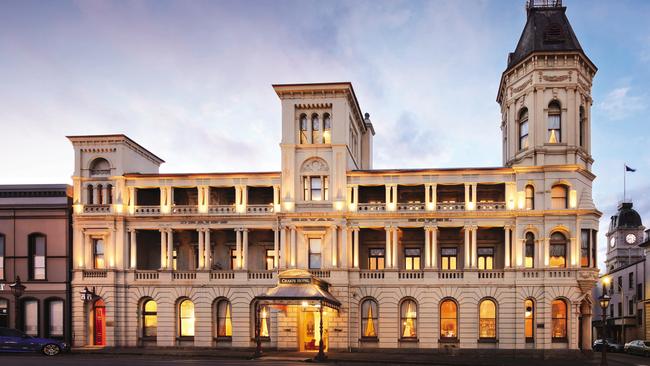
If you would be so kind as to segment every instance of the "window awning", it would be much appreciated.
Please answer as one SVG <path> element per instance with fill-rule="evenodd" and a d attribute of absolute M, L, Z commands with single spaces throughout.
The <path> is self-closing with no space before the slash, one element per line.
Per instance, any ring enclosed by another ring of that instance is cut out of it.
<path fill-rule="evenodd" d="M 340 310 L 341 303 L 329 292 L 329 283 L 317 278 L 307 271 L 301 270 L 288 270 L 278 274 L 279 282 L 277 286 L 268 290 L 266 293 L 255 297 L 256 301 L 269 304 L 296 305 L 300 305 L 304 302 L 316 302 L 333 309 Z"/>

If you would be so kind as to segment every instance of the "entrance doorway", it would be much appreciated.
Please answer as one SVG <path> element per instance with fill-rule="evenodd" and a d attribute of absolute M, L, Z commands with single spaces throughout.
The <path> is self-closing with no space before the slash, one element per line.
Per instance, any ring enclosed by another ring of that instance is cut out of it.
<path fill-rule="evenodd" d="M 106 313 L 105 304 L 102 299 L 99 299 L 94 302 L 93 306 L 92 311 L 93 340 L 92 344 L 99 346 L 106 346 Z"/>
<path fill-rule="evenodd" d="M 306 308 L 302 307 L 299 313 L 299 336 L 298 338 L 300 351 L 319 351 L 320 333 L 320 325 L 321 327 L 320 319 L 321 315 L 318 309 L 310 307 Z M 323 315 L 323 341 L 324 351 L 328 350 L 327 316 Z"/>

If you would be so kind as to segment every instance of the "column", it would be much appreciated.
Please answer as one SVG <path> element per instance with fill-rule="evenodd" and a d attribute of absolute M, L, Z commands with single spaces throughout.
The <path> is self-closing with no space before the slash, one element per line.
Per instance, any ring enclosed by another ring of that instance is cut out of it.
<path fill-rule="evenodd" d="M 431 189 L 431 201 L 433 209 L 434 210 L 438 209 L 437 208 L 437 184 L 432 184 Z"/>
<path fill-rule="evenodd" d="M 297 230 L 295 226 L 291 226 L 290 231 L 291 229 L 291 245 L 290 252 L 291 250 L 290 257 L 290 262 L 291 268 L 296 268 L 297 254 Z"/>
<path fill-rule="evenodd" d="M 110 237 L 109 246 L 107 249 L 108 257 L 107 268 L 115 268 L 117 261 L 116 248 L 117 250 L 117 230 L 115 226 L 113 226 L 110 230 Z"/>
<path fill-rule="evenodd" d="M 425 240 L 425 249 L 424 253 L 425 257 L 425 268 L 430 270 L 431 266 L 431 259 L 430 240 L 431 230 L 429 226 L 425 226 L 424 228 Z M 424 201 L 428 202 L 428 199 Z M 427 188 L 427 193 L 428 191 L 428 186 Z"/>
<path fill-rule="evenodd" d="M 136 269 L 137 267 L 137 233 L 135 229 L 131 228 L 130 230 L 129 228 L 130 242 L 130 268 L 132 269 Z"/>
<path fill-rule="evenodd" d="M 249 247 L 248 238 L 248 229 L 244 228 L 242 232 L 242 265 L 242 269 L 247 270 L 248 268 L 248 245 Z"/>
<path fill-rule="evenodd" d="M 353 230 L 353 266 L 355 269 L 359 269 L 359 238 L 360 228 L 358 227 L 354 227 Z"/>
<path fill-rule="evenodd" d="M 385 230 L 386 234 L 385 253 L 385 268 L 391 268 L 392 259 L 392 253 L 391 240 L 392 242 L 391 227 L 386 225 Z"/>
<path fill-rule="evenodd" d="M 274 263 L 273 268 L 278 270 L 279 266 L 279 241 L 280 231 L 279 233 L 280 228 L 278 226 L 274 226 L 273 228 L 274 234 Z"/>
<path fill-rule="evenodd" d="M 392 200 L 391 194 L 392 192 L 392 187 L 389 185 L 385 185 L 385 207 L 386 211 L 389 211 L 391 206 Z"/>
<path fill-rule="evenodd" d="M 473 183 L 472 186 L 472 203 L 473 209 L 477 209 L 477 183 Z"/>
<path fill-rule="evenodd" d="M 333 268 L 337 268 L 338 266 L 338 227 L 337 225 L 333 225 L 332 224 L 330 232 L 331 231 L 330 237 L 331 241 L 331 267 Z"/>
<path fill-rule="evenodd" d="M 511 249 L 511 228 L 510 226 L 506 226 L 504 227 L 505 237 L 505 262 L 504 267 L 506 268 L 510 268 L 511 266 L 511 255 L 510 257 Z"/>
<path fill-rule="evenodd" d="M 212 258 L 211 235 L 211 229 L 207 227 L 204 231 L 204 264 L 204 268 L 208 270 L 211 270 L 212 266 Z"/>
<path fill-rule="evenodd" d="M 548 267 L 549 266 L 550 246 L 550 238 L 545 238 L 544 241 L 544 246 L 542 258 L 543 258 L 543 265 L 544 267 Z"/>
<path fill-rule="evenodd" d="M 341 229 L 339 233 L 340 237 L 339 239 L 340 243 L 340 267 L 344 269 L 348 269 L 348 245 L 349 241 L 347 240 L 348 236 L 348 232 L 349 228 L 344 224 L 342 224 Z"/>
<path fill-rule="evenodd" d="M 346 230 L 346 242 L 348 246 L 346 248 L 349 255 L 348 266 L 352 268 L 354 268 L 354 241 L 353 236 L 354 238 L 354 233 L 353 228 L 348 226 Z"/>
<path fill-rule="evenodd" d="M 204 229 L 200 228 L 198 230 L 197 228 L 198 234 L 198 256 L 197 270 L 203 270 L 205 265 L 204 258 L 205 249 L 204 244 L 204 237 L 203 233 Z"/>
<path fill-rule="evenodd" d="M 87 241 L 86 238 L 87 234 L 85 233 L 84 229 L 77 229 L 75 233 L 74 239 L 76 243 L 76 247 L 74 249 L 73 253 L 75 257 L 75 267 L 81 269 L 85 268 L 85 249 L 87 245 Z"/>
<path fill-rule="evenodd" d="M 238 270 L 242 268 L 242 254 L 241 256 L 242 248 L 242 237 L 241 230 L 242 229 L 239 228 L 235 229 L 236 235 L 236 269 Z"/>
<path fill-rule="evenodd" d="M 161 236 L 160 243 L 160 252 L 161 256 L 160 263 L 160 268 L 162 269 L 166 269 L 167 267 L 167 244 L 166 233 L 164 228 L 161 228 L 160 231 Z"/>
<path fill-rule="evenodd" d="M 437 255 L 438 251 L 437 246 L 437 236 L 438 230 L 437 226 L 430 227 L 431 231 L 431 268 L 436 269 L 437 267 Z"/>
<path fill-rule="evenodd" d="M 470 227 L 465 225 L 464 230 L 464 268 L 466 269 L 470 267 Z"/>
<path fill-rule="evenodd" d="M 99 192 L 98 187 L 95 183 L 93 186 L 93 202 L 90 203 L 92 204 L 99 204 Z"/>
<path fill-rule="evenodd" d="M 471 266 L 474 268 L 478 267 L 477 266 L 477 233 L 478 227 L 474 226 L 471 229 L 472 239 L 471 237 L 472 245 L 472 261 Z"/>
<path fill-rule="evenodd" d="M 169 228 L 168 230 L 167 228 L 167 268 L 173 271 L 173 229 Z"/>
<path fill-rule="evenodd" d="M 279 267 L 283 269 L 287 268 L 287 255 L 286 250 L 287 246 L 286 229 L 284 226 L 280 225 L 279 227 L 280 237 L 280 242 Z"/>
<path fill-rule="evenodd" d="M 393 236 L 392 245 L 393 252 L 392 259 L 392 268 L 396 269 L 399 267 L 398 258 L 399 258 L 398 253 L 398 234 L 399 228 L 397 227 L 393 227 L 392 230 L 392 238 Z"/>
<path fill-rule="evenodd" d="M 465 210 L 469 210 L 470 195 L 469 188 L 469 183 L 465 183 L 464 185 L 465 191 L 465 197 L 464 195 L 465 201 Z"/>

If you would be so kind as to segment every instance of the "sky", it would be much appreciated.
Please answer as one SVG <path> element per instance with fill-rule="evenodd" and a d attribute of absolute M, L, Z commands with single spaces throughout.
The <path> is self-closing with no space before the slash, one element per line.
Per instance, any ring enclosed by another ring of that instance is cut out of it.
<path fill-rule="evenodd" d="M 495 94 L 509 53 L 513 51 L 526 21 L 525 0 L 349 1 L 201 1 L 106 1 L 100 0 L 54 1 L 2 0 L 0 8 L 0 184 L 25 183 L 70 183 L 74 165 L 73 149 L 65 135 L 124 133 L 165 160 L 160 172 L 280 171 L 280 103 L 270 84 L 342 81 L 352 82 L 363 112 L 369 112 L 377 134 L 374 140 L 374 168 L 389 168 L 501 166 L 500 113 Z M 650 95 L 650 1 L 563 0 L 570 22 L 587 55 L 599 68 L 593 85 L 592 140 L 595 180 L 593 193 L 597 207 L 602 211 L 600 247 L 603 251 L 609 217 L 614 214 L 623 192 L 623 163 L 638 170 L 627 177 L 627 194 L 650 227 L 650 155 L 648 151 Z"/>

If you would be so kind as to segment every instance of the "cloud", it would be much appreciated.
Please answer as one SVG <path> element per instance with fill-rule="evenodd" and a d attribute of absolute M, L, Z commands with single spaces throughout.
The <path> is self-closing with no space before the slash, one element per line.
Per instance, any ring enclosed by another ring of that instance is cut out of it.
<path fill-rule="evenodd" d="M 631 87 L 627 86 L 617 88 L 609 92 L 601 103 L 597 105 L 598 109 L 607 115 L 610 120 L 616 121 L 625 119 L 638 112 L 646 109 L 646 100 L 645 95 L 633 95 L 630 93 Z"/>

